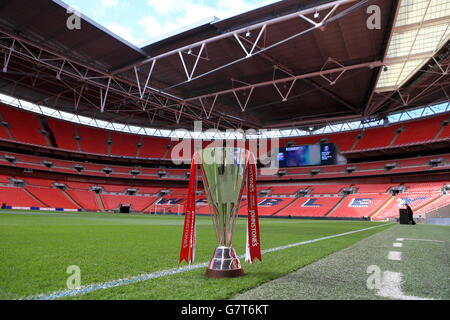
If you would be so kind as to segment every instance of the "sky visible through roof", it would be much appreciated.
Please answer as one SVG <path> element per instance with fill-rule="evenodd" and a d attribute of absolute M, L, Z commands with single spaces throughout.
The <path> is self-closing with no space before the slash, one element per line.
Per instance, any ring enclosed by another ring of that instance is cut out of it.
<path fill-rule="evenodd" d="M 220 19 L 224 19 L 279 1 L 271 0 L 62 0 L 68 5 L 135 46 L 140 47 L 150 43 L 154 40 L 158 39 L 187 27 L 215 16 Z"/>

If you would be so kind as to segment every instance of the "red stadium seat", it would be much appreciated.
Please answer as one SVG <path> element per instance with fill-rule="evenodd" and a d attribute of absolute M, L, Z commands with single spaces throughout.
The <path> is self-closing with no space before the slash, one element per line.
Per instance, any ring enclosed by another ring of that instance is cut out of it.
<path fill-rule="evenodd" d="M 60 189 L 46 187 L 36 186 L 25 186 L 26 190 L 28 191 L 38 199 L 44 204 L 45 204 L 47 208 L 53 208 L 74 209 L 78 209 L 79 207 L 71 201 L 69 199 Z"/>
<path fill-rule="evenodd" d="M 96 195 L 94 191 L 83 190 L 77 189 L 72 190 L 68 189 L 66 192 L 74 201 L 84 209 L 88 211 L 100 211 L 101 209 L 98 203 Z"/>
<path fill-rule="evenodd" d="M 293 203 L 289 206 L 277 214 L 277 216 L 286 216 L 313 217 L 321 217 L 327 215 L 339 202 L 343 198 L 339 196 L 340 197 L 305 197 L 299 198 Z"/>
<path fill-rule="evenodd" d="M 386 203 L 392 196 L 391 194 L 368 194 L 364 195 L 354 194 L 350 194 L 345 199 L 336 210 L 329 214 L 329 217 L 369 217 L 372 215 Z"/>
<path fill-rule="evenodd" d="M 295 198 L 279 197 L 269 197 L 265 198 L 258 198 L 258 214 L 262 216 L 268 216 L 276 214 L 290 204 L 295 200 Z M 248 215 L 247 209 L 248 210 L 247 204 L 241 206 L 239 211 L 239 215 Z"/>
<path fill-rule="evenodd" d="M 78 134 L 81 138 L 80 142 L 81 148 L 83 152 L 98 154 L 103 154 L 108 155 L 108 147 L 107 143 L 108 137 L 108 131 L 100 129 L 86 126 L 79 125 L 77 128 Z"/>
<path fill-rule="evenodd" d="M 121 204 L 125 205 L 129 204 L 134 211 L 140 212 L 150 206 L 154 201 L 158 199 L 157 197 L 132 196 L 128 195 L 115 195 L 101 194 L 100 196 L 102 200 L 105 210 L 111 210 L 118 209 Z"/>
<path fill-rule="evenodd" d="M 430 141 L 433 140 L 440 129 L 443 121 L 448 118 L 448 115 L 444 115 L 426 119 L 413 121 L 405 123 L 405 129 L 400 134 L 394 143 L 394 145 L 417 144 L 417 143 Z"/>
<path fill-rule="evenodd" d="M 56 141 L 58 148 L 76 151 L 79 151 L 78 145 L 75 139 L 76 134 L 75 133 L 75 124 L 68 122 L 55 119 L 51 118 L 47 118 L 47 123 L 48 121 L 49 126 L 52 131 Z"/>
<path fill-rule="evenodd" d="M 384 128 L 385 127 L 379 128 L 367 129 L 365 132 L 363 137 L 359 140 L 354 149 L 355 150 L 364 150 L 378 148 L 382 148 L 390 145 L 390 144 L 396 135 L 396 130 L 402 126 L 399 124 Z"/>
<path fill-rule="evenodd" d="M 111 147 L 111 155 L 125 156 L 130 157 L 136 157 L 140 136 L 136 135 L 128 134 L 117 132 L 110 132 L 111 142 L 112 140 Z"/>
<path fill-rule="evenodd" d="M 401 193 L 396 196 L 383 210 L 375 215 L 372 219 L 379 220 L 395 217 L 399 217 L 399 209 L 404 208 L 404 204 L 407 202 L 414 212 L 432 201 L 440 197 L 441 193 L 439 192 L 430 192 L 426 193 Z"/>
<path fill-rule="evenodd" d="M 20 110 L 16 108 L 0 105 L 0 112 L 4 121 L 8 122 L 9 126 L 9 130 L 14 140 L 18 141 L 37 145 L 48 146 L 43 134 L 41 132 L 41 128 L 39 124 L 39 120 L 36 114 Z"/>
<path fill-rule="evenodd" d="M 29 195 L 24 189 L 17 187 L 0 187 L 0 203 L 6 203 L 6 205 L 14 207 L 42 207 L 42 204 Z"/>

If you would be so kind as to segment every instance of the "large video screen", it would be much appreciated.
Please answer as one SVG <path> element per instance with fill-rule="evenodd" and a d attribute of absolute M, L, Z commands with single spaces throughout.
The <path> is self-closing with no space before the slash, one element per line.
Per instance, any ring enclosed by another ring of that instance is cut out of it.
<path fill-rule="evenodd" d="M 289 147 L 283 147 L 279 148 L 278 156 L 279 166 L 282 167 L 297 167 L 304 166 L 327 165 L 331 165 L 336 163 L 335 158 L 335 149 L 334 144 L 317 144 L 313 145 L 305 145 Z"/>

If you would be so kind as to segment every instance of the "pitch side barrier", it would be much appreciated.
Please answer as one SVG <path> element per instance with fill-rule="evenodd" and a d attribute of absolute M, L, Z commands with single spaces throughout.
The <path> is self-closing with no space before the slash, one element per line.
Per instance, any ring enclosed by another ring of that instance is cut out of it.
<path fill-rule="evenodd" d="M 15 210 L 37 211 L 48 211 L 67 212 L 82 212 L 82 209 L 72 209 L 58 208 L 54 208 L 34 207 L 30 207 L 12 206 L 6 205 L 5 207 L 0 209 Z"/>
<path fill-rule="evenodd" d="M 321 216 L 323 217 L 311 216 L 294 216 L 290 215 L 286 216 L 279 216 L 273 215 L 275 216 L 259 216 L 259 218 L 265 218 L 286 219 L 297 219 L 318 220 L 344 220 L 367 221 L 371 221 L 370 217 L 327 217 Z M 248 217 L 245 215 L 238 215 L 238 217 Z"/>
<path fill-rule="evenodd" d="M 271 216 L 261 215 L 257 217 L 259 218 L 266 219 L 266 218 L 271 219 L 293 219 L 316 220 L 332 220 L 353 221 L 371 221 L 371 217 L 328 217 L 306 216 Z M 151 214 L 164 215 L 176 215 L 183 216 L 186 214 L 184 213 L 179 213 L 181 214 L 173 213 L 161 213 L 157 212 Z M 196 213 L 197 216 L 210 216 L 210 214 Z M 247 218 L 247 215 L 238 215 L 239 218 Z"/>

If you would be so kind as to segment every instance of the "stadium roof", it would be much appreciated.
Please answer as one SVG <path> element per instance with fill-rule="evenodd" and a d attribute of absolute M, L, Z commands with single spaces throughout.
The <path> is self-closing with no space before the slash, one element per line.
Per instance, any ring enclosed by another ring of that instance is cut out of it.
<path fill-rule="evenodd" d="M 195 120 L 203 120 L 203 128 L 288 128 L 323 127 L 329 122 L 359 120 L 376 121 L 392 112 L 449 100 L 449 11 L 449 5 L 439 6 L 440 1 L 428 0 L 421 1 L 351 0 L 323 1 L 282 1 L 224 20 L 212 20 L 141 48 L 133 46 L 81 14 L 80 30 L 67 28 L 67 20 L 73 13 L 61 1 L 39 0 L 4 0 L 0 5 L 0 47 L 4 72 L 0 74 L 0 92 L 41 105 L 59 110 L 123 125 L 169 129 L 184 128 L 191 130 Z M 379 28 L 369 29 L 366 23 L 371 14 L 367 9 L 375 4 L 379 10 Z"/>

